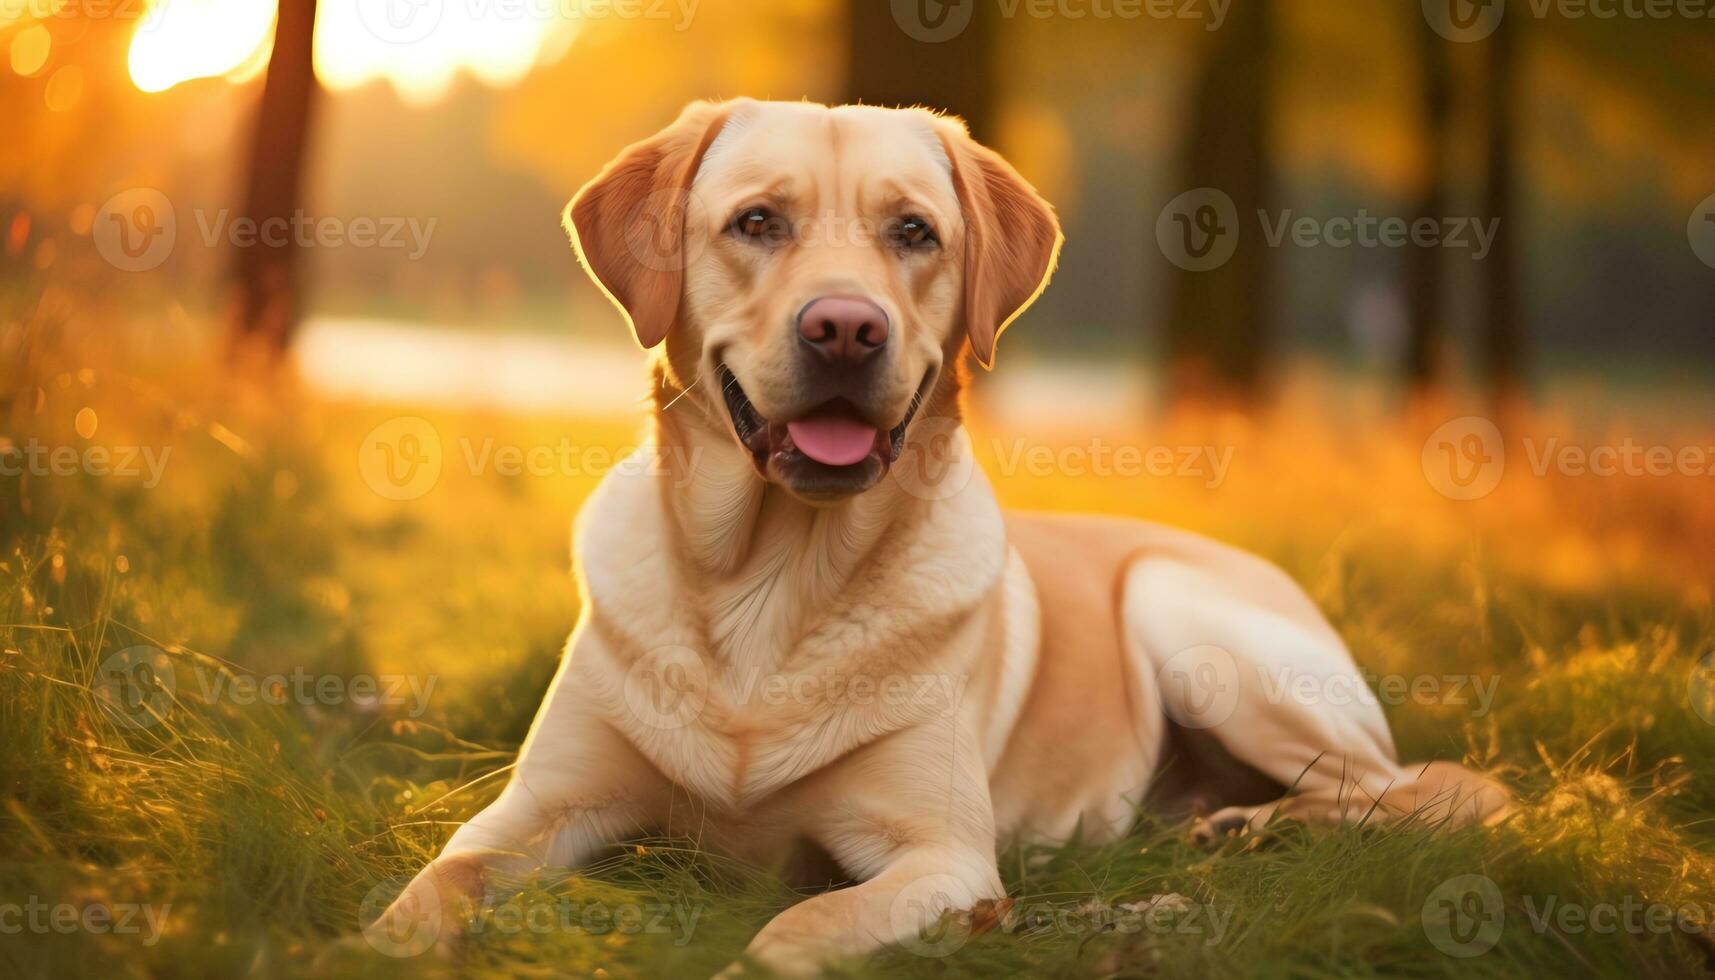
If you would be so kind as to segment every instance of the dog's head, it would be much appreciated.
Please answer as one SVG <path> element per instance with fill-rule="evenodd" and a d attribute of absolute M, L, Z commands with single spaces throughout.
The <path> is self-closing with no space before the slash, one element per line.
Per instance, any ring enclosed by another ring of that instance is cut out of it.
<path fill-rule="evenodd" d="M 692 104 L 669 128 L 628 148 L 575 196 L 565 215 L 579 257 L 594 280 L 625 314 L 643 347 L 665 343 L 669 377 L 729 423 L 737 447 L 751 457 L 760 476 L 811 502 L 842 499 L 874 487 L 900 452 L 916 412 L 967 346 L 982 364 L 992 366 L 997 337 L 1045 288 L 1062 239 L 1052 210 L 1002 158 L 971 140 L 960 121 L 924 110 L 741 101 Z"/>

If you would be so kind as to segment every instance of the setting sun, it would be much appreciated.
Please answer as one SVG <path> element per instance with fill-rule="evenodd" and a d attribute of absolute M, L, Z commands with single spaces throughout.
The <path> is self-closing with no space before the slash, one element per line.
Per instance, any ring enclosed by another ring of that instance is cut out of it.
<path fill-rule="evenodd" d="M 144 92 L 159 92 L 185 81 L 223 76 L 236 81 L 253 76 L 265 64 L 273 29 L 276 6 L 267 0 L 159 0 L 139 23 L 129 51 L 128 63 L 131 80 Z"/>
<path fill-rule="evenodd" d="M 386 80 L 408 101 L 421 105 L 438 101 L 462 69 L 490 86 L 507 87 L 517 82 L 538 60 L 546 47 L 561 46 L 574 35 L 576 23 L 542 9 L 422 0 L 357 0 L 319 5 L 314 46 L 315 74 L 328 89 L 347 90 L 375 80 Z M 133 37 L 129 58 L 130 77 L 142 92 L 159 92 L 193 79 L 222 77 L 235 82 L 251 78 L 266 65 L 277 5 L 269 0 L 157 0 Z"/>
<path fill-rule="evenodd" d="M 348 3 L 324 4 L 319 8 L 314 51 L 315 70 L 322 83 L 334 90 L 350 89 L 379 78 L 389 81 L 405 100 L 421 104 L 439 100 L 458 72 L 465 69 L 488 86 L 509 87 L 530 70 L 549 41 L 563 42 L 572 32 L 574 23 L 527 4 L 514 8 L 500 5 L 432 0 L 357 0 Z"/>

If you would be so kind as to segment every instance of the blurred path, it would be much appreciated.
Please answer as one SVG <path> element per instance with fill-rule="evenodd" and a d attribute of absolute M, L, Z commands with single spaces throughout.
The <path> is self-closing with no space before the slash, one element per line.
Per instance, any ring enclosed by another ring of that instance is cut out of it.
<path fill-rule="evenodd" d="M 330 396 L 384 402 L 417 403 L 448 407 L 579 414 L 636 412 L 648 389 L 643 353 L 634 348 L 598 346 L 543 334 L 432 327 L 407 322 L 345 317 L 314 317 L 305 323 L 296 346 L 301 374 L 312 387 Z"/>
<path fill-rule="evenodd" d="M 603 345 L 534 332 L 482 331 L 376 319 L 323 316 L 306 321 L 296 348 L 304 380 L 320 392 L 338 398 L 536 413 L 595 414 L 639 413 L 648 388 L 644 353 L 631 346 Z M 1129 424 L 1146 417 L 1152 396 L 1141 369 L 1088 364 L 1032 363 L 1015 357 L 1003 371 L 977 378 L 979 411 L 990 424 L 1025 426 Z"/>

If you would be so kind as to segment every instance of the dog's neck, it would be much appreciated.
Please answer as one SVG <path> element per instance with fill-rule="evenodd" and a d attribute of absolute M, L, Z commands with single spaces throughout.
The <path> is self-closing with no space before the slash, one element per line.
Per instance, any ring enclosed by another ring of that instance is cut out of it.
<path fill-rule="evenodd" d="M 864 575 L 884 541 L 891 535 L 910 536 L 903 526 L 930 520 L 939 502 L 912 494 L 890 475 L 870 490 L 834 504 L 812 505 L 763 480 L 728 428 L 729 423 L 694 392 L 685 394 L 658 375 L 655 438 L 667 479 L 663 499 L 669 533 L 676 538 L 688 567 L 681 570 L 705 618 L 709 642 L 731 662 L 748 659 L 770 670 L 810 625 L 850 595 L 855 580 Z M 950 384 L 924 407 L 956 422 L 957 392 Z"/>
<path fill-rule="evenodd" d="M 837 503 L 811 504 L 764 480 L 726 427 L 726 420 L 716 417 L 702 404 L 685 398 L 655 417 L 655 437 L 674 490 L 666 500 L 673 526 L 699 572 L 716 577 L 730 576 L 783 548 L 813 548 L 832 575 L 849 574 L 893 525 L 916 518 L 926 501 L 914 498 L 888 477 L 868 491 Z"/>

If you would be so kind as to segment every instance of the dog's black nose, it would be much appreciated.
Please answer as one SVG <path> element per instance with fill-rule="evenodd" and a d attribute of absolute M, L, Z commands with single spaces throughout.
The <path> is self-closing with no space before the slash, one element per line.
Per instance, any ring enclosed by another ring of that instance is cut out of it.
<path fill-rule="evenodd" d="M 863 362 L 885 346 L 889 335 L 888 317 L 883 309 L 870 300 L 847 296 L 829 296 L 816 299 L 802 309 L 798 318 L 798 328 L 801 339 L 829 363 L 854 364 Z"/>

